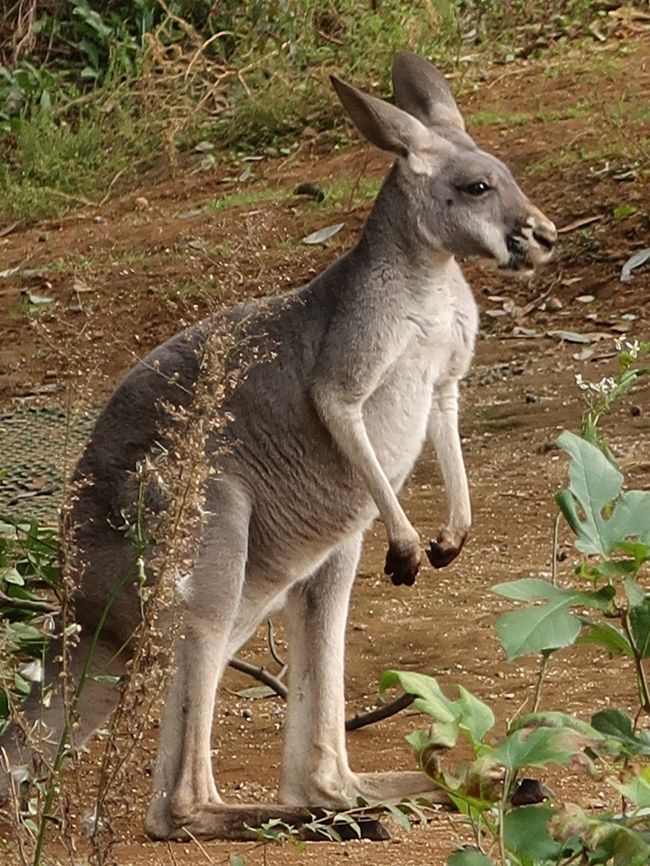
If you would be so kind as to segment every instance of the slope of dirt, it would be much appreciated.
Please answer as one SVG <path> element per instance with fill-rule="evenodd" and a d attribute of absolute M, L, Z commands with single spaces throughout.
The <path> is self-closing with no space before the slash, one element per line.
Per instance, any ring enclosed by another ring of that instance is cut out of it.
<path fill-rule="evenodd" d="M 394 590 L 382 575 L 386 537 L 378 524 L 368 536 L 353 601 L 348 632 L 347 693 L 350 713 L 375 705 L 378 674 L 390 666 L 434 673 L 446 690 L 460 683 L 491 704 L 502 727 L 533 694 L 536 661 L 507 664 L 492 629 L 496 615 L 509 604 L 488 591 L 496 582 L 551 571 L 552 494 L 565 482 L 565 464 L 552 444 L 561 428 L 577 429 L 583 405 L 574 375 L 596 381 L 613 370 L 613 336 L 649 338 L 650 265 L 639 269 L 630 283 L 619 282 L 620 267 L 633 251 L 648 245 L 648 113 L 641 113 L 637 95 L 650 92 L 650 47 L 641 35 L 630 41 L 531 64 L 489 70 L 486 81 L 464 103 L 466 115 L 478 118 L 472 130 L 480 144 L 510 162 L 532 200 L 565 229 L 556 262 L 528 284 L 469 262 L 466 269 L 483 314 L 475 366 L 464 388 L 462 431 L 475 511 L 472 536 L 460 559 L 439 574 L 425 568 L 413 589 Z M 0 240 L 0 316 L 4 324 L 0 356 L 1 407 L 9 412 L 35 406 L 65 407 L 70 393 L 82 391 L 83 405 L 98 406 L 133 360 L 187 322 L 234 298 L 280 291 L 305 281 L 354 241 L 367 213 L 367 181 L 380 178 L 388 164 L 384 156 L 361 146 L 336 154 L 327 140 L 304 139 L 297 152 L 285 160 L 252 162 L 253 179 L 232 180 L 247 174 L 247 163 L 191 173 L 57 221 L 18 230 Z M 121 865 L 225 863 L 234 850 L 246 863 L 442 864 L 458 840 L 470 838 L 457 817 L 444 816 L 408 835 L 397 829 L 394 843 L 308 846 L 306 851 L 218 843 L 161 845 L 145 841 L 140 827 L 154 748 L 153 733 L 142 749 L 123 817 L 116 824 L 124 839 L 115 850 Z M 235 694 L 251 682 L 228 671 L 214 724 L 215 761 L 227 800 L 269 799 L 277 784 L 284 705 L 277 698 L 250 702 Z M 631 709 L 635 704 L 631 666 L 582 646 L 554 657 L 547 676 L 545 705 L 585 717 L 606 705 Z M 611 442 L 633 487 L 650 487 L 650 390 L 644 384 L 607 422 Z M 424 722 L 408 712 L 348 736 L 353 765 L 370 771 L 413 764 L 404 735 Z M 444 497 L 433 454 L 427 451 L 400 499 L 424 539 L 434 535 L 444 512 Z M 611 797 L 604 783 L 568 774 L 552 780 L 558 798 L 601 808 Z M 324 248 L 301 245 L 303 235 L 337 221 L 345 226 Z M 304 180 L 337 192 L 321 205 L 291 193 Z M 263 630 L 241 652 L 246 660 L 270 664 Z M 91 804 L 95 768 L 91 757 L 83 774 L 80 813 Z M 569 538 L 560 539 L 568 555 L 559 576 L 570 575 L 576 559 Z M 568 342 L 548 332 L 586 333 L 585 343 Z M 38 453 L 38 442 L 26 441 L 23 448 Z M 52 303 L 33 304 L 34 295 L 52 299 Z M 226 195 L 237 205 L 220 211 Z M 625 217 L 614 215 L 619 205 L 628 205 Z M 63 851 L 53 840 L 52 857 Z"/>

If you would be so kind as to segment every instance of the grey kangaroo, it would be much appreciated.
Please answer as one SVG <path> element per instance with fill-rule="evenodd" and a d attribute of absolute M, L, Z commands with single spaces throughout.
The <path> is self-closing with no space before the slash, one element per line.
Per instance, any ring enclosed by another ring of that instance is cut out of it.
<path fill-rule="evenodd" d="M 385 569 L 395 585 L 413 584 L 420 565 L 420 540 L 396 496 L 429 437 L 436 449 L 448 501 L 448 519 L 426 552 L 433 567 L 443 567 L 458 555 L 471 525 L 470 501 L 458 430 L 458 383 L 470 366 L 477 327 L 477 307 L 455 257 L 483 257 L 511 270 L 533 269 L 551 258 L 557 229 L 523 194 L 507 167 L 472 142 L 444 77 L 426 60 L 404 52 L 396 57 L 393 68 L 394 106 L 333 77 L 331 81 L 347 113 L 366 140 L 396 156 L 356 246 L 297 292 L 235 308 L 230 315 L 258 324 L 261 356 L 226 398 L 228 448 L 205 452 L 217 465 L 207 484 L 202 542 L 191 573 L 179 583 L 183 620 L 164 710 L 146 829 L 152 838 L 248 838 L 250 827 L 274 816 L 299 820 L 307 808 L 344 808 L 358 796 L 374 804 L 427 793 L 442 802 L 442 794 L 419 772 L 359 774 L 349 766 L 344 729 L 344 643 L 348 604 L 366 527 L 379 516 L 389 538 Z M 74 663 L 78 674 L 99 616 L 134 552 L 118 528 L 121 510 L 132 505 L 134 467 L 151 452 L 165 418 L 161 403 L 187 404 L 198 374 L 197 352 L 205 338 L 205 321 L 168 340 L 132 369 L 106 405 L 77 468 L 76 478 L 86 479 L 72 513 L 79 568 L 76 615 L 83 632 Z M 226 663 L 266 616 L 284 608 L 290 648 L 289 696 L 278 804 L 227 805 L 221 800 L 211 764 L 211 728 L 217 688 Z M 93 660 L 94 669 L 124 664 L 113 656 L 128 640 L 140 617 L 137 590 L 128 585 L 111 607 Z M 78 743 L 106 721 L 118 697 L 104 682 L 91 680 L 80 696 Z M 1 740 L 11 767 L 27 762 L 14 727 Z M 42 717 L 56 737 L 62 726 L 61 702 L 54 699 Z M 38 718 L 38 699 L 27 700 L 26 717 Z"/>

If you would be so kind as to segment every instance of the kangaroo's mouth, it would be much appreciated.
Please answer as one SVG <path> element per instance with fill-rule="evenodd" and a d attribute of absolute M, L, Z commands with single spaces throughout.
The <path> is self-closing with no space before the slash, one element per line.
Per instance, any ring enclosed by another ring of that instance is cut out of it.
<path fill-rule="evenodd" d="M 516 271 L 533 269 L 547 262 L 552 258 L 554 245 L 548 238 L 539 233 L 532 231 L 528 226 L 519 231 L 513 231 L 506 236 L 506 245 L 509 255 L 508 261 L 499 266 L 504 269 Z"/>

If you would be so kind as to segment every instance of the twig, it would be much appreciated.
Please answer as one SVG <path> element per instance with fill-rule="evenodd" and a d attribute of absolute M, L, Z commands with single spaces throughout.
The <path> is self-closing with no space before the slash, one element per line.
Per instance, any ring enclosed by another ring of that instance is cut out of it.
<path fill-rule="evenodd" d="M 345 722 L 346 731 L 353 731 L 393 716 L 413 703 L 415 695 L 406 694 L 401 696 L 389 704 L 377 708 L 366 713 L 359 713 Z M 235 657 L 229 661 L 229 666 L 238 671 L 248 675 L 272 689 L 281 698 L 286 701 L 288 697 L 288 689 L 281 681 L 263 668 L 245 662 Z"/>
<path fill-rule="evenodd" d="M 404 694 L 389 704 L 375 709 L 369 712 L 362 714 L 358 714 L 346 721 L 345 727 L 347 731 L 353 731 L 390 717 L 411 705 L 415 699 L 415 696 L 410 694 Z"/>
<path fill-rule="evenodd" d="M 184 78 L 187 81 L 190 72 L 194 64 L 199 57 L 211 43 L 224 36 L 231 36 L 235 37 L 236 34 L 232 31 L 228 30 L 224 30 L 213 34 L 202 44 L 199 47 L 191 59 L 185 71 Z"/>
<path fill-rule="evenodd" d="M 212 866 L 216 866 L 216 862 L 211 856 L 195 835 L 186 827 L 183 827 L 184 831 L 188 834 L 190 838 L 197 846 L 201 852 Z"/>
<path fill-rule="evenodd" d="M 229 662 L 229 666 L 236 670 L 246 674 L 261 682 L 270 688 L 280 697 L 286 701 L 288 696 L 288 689 L 278 678 L 267 672 L 264 668 L 255 666 L 236 658 L 231 658 Z"/>

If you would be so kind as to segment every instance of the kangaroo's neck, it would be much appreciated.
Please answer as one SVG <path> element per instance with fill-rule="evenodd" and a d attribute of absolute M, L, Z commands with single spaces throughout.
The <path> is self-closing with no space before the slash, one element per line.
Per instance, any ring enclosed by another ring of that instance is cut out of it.
<path fill-rule="evenodd" d="M 359 253 L 375 265 L 385 263 L 397 274 L 402 274 L 411 282 L 427 282 L 446 269 L 453 258 L 449 253 L 439 248 L 431 234 L 417 218 L 418 209 L 413 207 L 413 192 L 405 190 L 399 174 L 399 167 L 395 164 L 384 182 L 364 227 L 358 246 Z"/>

